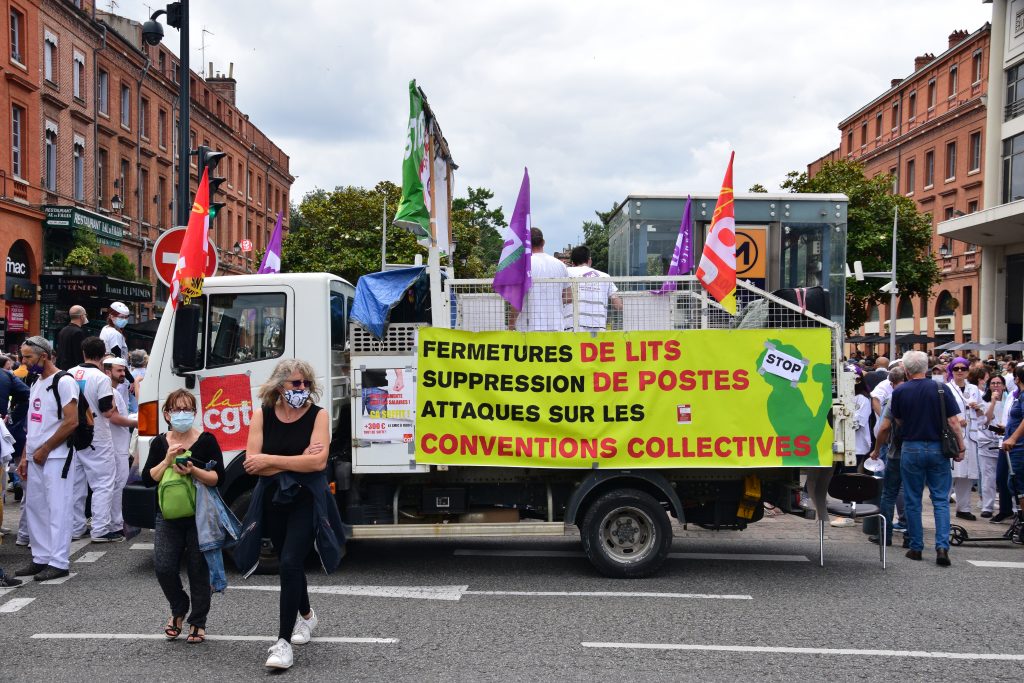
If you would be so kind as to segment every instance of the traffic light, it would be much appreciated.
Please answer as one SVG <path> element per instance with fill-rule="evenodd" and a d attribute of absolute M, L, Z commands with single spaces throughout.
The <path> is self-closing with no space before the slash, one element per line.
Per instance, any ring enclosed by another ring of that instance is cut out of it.
<path fill-rule="evenodd" d="M 225 203 L 217 201 L 217 194 L 221 192 L 220 185 L 225 182 L 225 177 L 214 176 L 217 163 L 225 156 L 224 152 L 216 151 L 204 145 L 199 147 L 197 151 L 198 163 L 198 175 L 201 181 L 204 170 L 208 172 L 209 200 L 209 215 L 211 228 L 218 212 L 224 207 Z"/>

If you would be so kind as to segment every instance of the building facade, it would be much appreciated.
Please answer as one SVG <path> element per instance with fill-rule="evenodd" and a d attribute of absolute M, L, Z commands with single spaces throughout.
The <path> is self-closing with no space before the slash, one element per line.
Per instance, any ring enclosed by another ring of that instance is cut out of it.
<path fill-rule="evenodd" d="M 1 154 L 0 247 L 8 254 L 7 291 L 12 277 L 26 301 L 6 300 L 7 348 L 16 342 L 11 323 L 12 303 L 25 305 L 13 315 L 25 319 L 25 332 L 53 335 L 64 322 L 62 314 L 75 302 L 86 306 L 95 320 L 110 301 L 119 297 L 134 305 L 139 321 L 157 316 L 165 304 L 168 290 L 157 281 L 152 262 L 153 242 L 176 222 L 179 61 L 164 44 L 149 47 L 141 39 L 141 23 L 97 10 L 91 0 L 9 0 L 6 59 L 2 59 L 9 104 L 1 115 L 12 142 Z M 190 74 L 190 148 L 205 145 L 226 153 L 216 171 L 227 179 L 223 186 L 225 207 L 213 222 L 210 236 L 220 258 L 219 274 L 254 272 L 257 252 L 265 247 L 279 211 L 287 224 L 291 177 L 288 158 L 236 105 L 236 82 L 231 65 L 226 73 Z M 107 273 L 91 273 L 68 257 L 86 233 L 107 258 L 119 254 L 119 279 Z M 197 186 L 195 156 L 190 158 L 192 194 Z M 37 294 L 29 303 L 29 290 Z"/>
<path fill-rule="evenodd" d="M 943 222 L 938 226 L 941 237 L 974 242 L 983 246 L 980 288 L 981 325 L 977 341 L 990 346 L 984 350 L 990 352 L 1024 338 L 1024 231 L 1021 227 L 1024 222 L 1024 0 L 992 0 L 991 47 L 993 58 L 989 65 L 989 79 L 993 86 L 989 92 L 986 123 L 984 210 Z M 1018 348 L 1013 351 L 1019 357 L 1022 349 Z"/>
<path fill-rule="evenodd" d="M 846 159 L 862 162 L 867 177 L 890 173 L 894 179 L 894 189 L 914 199 L 920 212 L 931 214 L 934 225 L 959 215 L 977 212 L 985 206 L 983 190 L 986 105 L 991 28 L 987 24 L 974 32 L 956 31 L 949 35 L 946 52 L 917 56 L 911 76 L 891 81 L 890 88 L 840 123 L 840 147 L 809 165 L 808 172 L 813 176 L 827 160 Z M 897 304 L 897 334 L 922 334 L 944 342 L 973 340 L 978 333 L 979 275 L 982 257 L 978 243 L 940 236 L 936 229 L 931 250 L 940 265 L 942 280 L 926 297 L 902 297 Z M 862 336 L 888 335 L 891 314 L 889 302 L 871 308 Z"/>

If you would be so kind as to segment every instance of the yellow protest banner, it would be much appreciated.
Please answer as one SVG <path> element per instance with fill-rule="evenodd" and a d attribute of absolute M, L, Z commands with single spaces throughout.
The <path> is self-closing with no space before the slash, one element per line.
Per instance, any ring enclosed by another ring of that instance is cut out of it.
<path fill-rule="evenodd" d="M 470 332 L 427 327 L 419 332 L 415 461 L 424 464 L 579 468 L 831 466 L 833 433 L 826 420 L 832 401 L 831 340 L 829 329 L 711 330 L 585 334 L 564 333 Z"/>

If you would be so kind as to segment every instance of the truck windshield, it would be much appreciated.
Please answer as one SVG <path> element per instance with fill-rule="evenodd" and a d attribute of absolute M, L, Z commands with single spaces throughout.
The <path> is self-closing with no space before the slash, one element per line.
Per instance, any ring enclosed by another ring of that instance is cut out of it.
<path fill-rule="evenodd" d="M 286 318 L 286 296 L 283 292 L 254 294 L 248 293 L 215 294 L 209 297 L 209 313 L 210 319 L 207 367 L 218 367 L 279 357 L 283 354 L 285 341 L 284 326 Z"/>

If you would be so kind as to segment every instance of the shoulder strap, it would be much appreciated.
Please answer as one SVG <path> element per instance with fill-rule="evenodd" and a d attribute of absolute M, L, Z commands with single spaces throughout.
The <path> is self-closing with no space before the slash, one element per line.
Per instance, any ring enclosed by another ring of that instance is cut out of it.
<path fill-rule="evenodd" d="M 941 384 L 938 388 L 940 403 L 940 411 L 942 422 L 939 428 L 943 428 L 947 421 L 947 416 L 944 399 L 944 388 Z"/>
<path fill-rule="evenodd" d="M 55 397 L 57 405 L 57 414 L 58 420 L 63 420 L 63 408 L 58 386 L 61 378 L 65 376 L 71 376 L 67 371 L 62 370 L 55 374 L 51 383 L 47 390 L 52 391 Z"/>

